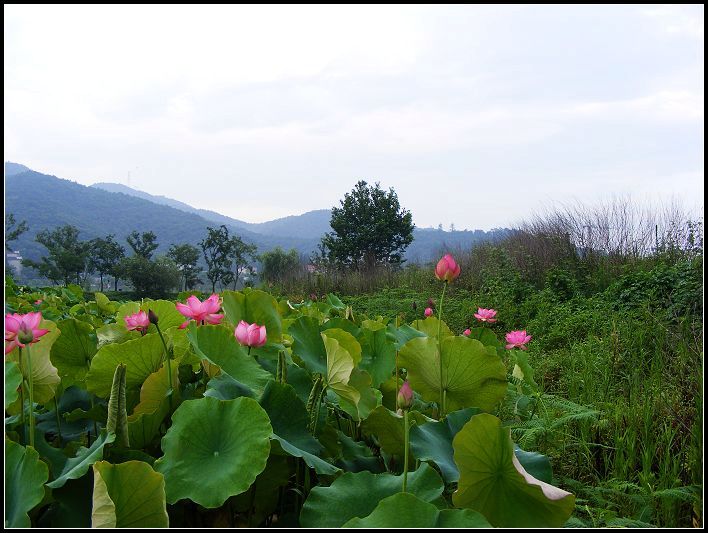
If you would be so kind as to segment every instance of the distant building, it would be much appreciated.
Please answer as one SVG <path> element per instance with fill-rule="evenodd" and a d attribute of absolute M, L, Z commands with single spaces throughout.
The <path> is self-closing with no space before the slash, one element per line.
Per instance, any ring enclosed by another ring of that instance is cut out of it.
<path fill-rule="evenodd" d="M 13 271 L 18 277 L 22 274 L 22 257 L 19 251 L 6 251 L 6 263 L 9 269 Z"/>

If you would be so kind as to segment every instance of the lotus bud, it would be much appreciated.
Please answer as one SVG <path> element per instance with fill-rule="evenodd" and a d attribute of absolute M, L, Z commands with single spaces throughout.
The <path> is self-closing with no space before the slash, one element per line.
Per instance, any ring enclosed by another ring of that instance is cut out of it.
<path fill-rule="evenodd" d="M 451 254 L 446 254 L 437 264 L 435 270 L 435 274 L 438 279 L 449 283 L 455 280 L 460 274 L 460 266 L 455 261 Z"/>
<path fill-rule="evenodd" d="M 153 324 L 157 325 L 158 321 L 158 316 L 151 310 L 149 310 L 148 314 L 149 322 Z"/>
<path fill-rule="evenodd" d="M 409 381 L 405 381 L 401 387 L 398 393 L 397 400 L 397 408 L 405 410 L 409 410 L 412 405 L 413 401 L 413 392 L 408 382 Z"/>
<path fill-rule="evenodd" d="M 424 314 L 427 317 L 429 317 L 433 315 L 433 310 L 429 307 L 425 309 Z"/>

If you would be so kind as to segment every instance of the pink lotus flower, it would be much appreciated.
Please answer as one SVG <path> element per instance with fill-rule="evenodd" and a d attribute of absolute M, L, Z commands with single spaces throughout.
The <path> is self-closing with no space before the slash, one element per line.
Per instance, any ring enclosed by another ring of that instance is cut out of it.
<path fill-rule="evenodd" d="M 521 331 L 512 331 L 506 334 L 506 349 L 512 349 L 516 347 L 526 351 L 527 347 L 526 345 L 532 338 L 532 336 L 527 334 L 525 330 Z"/>
<path fill-rule="evenodd" d="M 235 329 L 234 334 L 238 342 L 242 345 L 252 347 L 260 347 L 266 343 L 266 329 L 265 325 L 261 326 L 255 323 L 251 324 L 241 320 Z"/>
<path fill-rule="evenodd" d="M 471 331 L 469 328 L 467 329 L 463 332 L 463 335 L 467 336 L 471 335 Z"/>
<path fill-rule="evenodd" d="M 219 324 L 223 318 L 224 314 L 216 314 L 221 307 L 222 303 L 217 294 L 213 294 L 202 303 L 195 295 L 188 296 L 187 304 L 180 303 L 176 303 L 176 308 L 182 315 L 189 319 L 180 326 L 180 330 L 186 328 L 190 320 L 196 320 L 198 323 Z"/>
<path fill-rule="evenodd" d="M 126 326 L 129 331 L 134 330 L 143 333 L 147 330 L 150 324 L 149 320 L 148 315 L 145 311 L 140 311 L 130 315 L 126 315 L 124 319 Z"/>
<path fill-rule="evenodd" d="M 478 308 L 478 312 L 474 314 L 475 318 L 483 322 L 495 323 L 498 320 L 494 318 L 498 312 L 493 309 Z"/>
<path fill-rule="evenodd" d="M 460 274 L 460 266 L 455 261 L 451 254 L 446 254 L 437 264 L 435 270 L 435 274 L 438 279 L 449 283 L 455 280 Z"/>
<path fill-rule="evenodd" d="M 25 347 L 26 345 L 38 342 L 38 339 L 50 331 L 47 329 L 40 329 L 38 326 L 42 319 L 41 312 L 32 312 L 25 314 L 7 314 L 5 317 L 5 354 L 9 353 L 16 347 Z"/>
<path fill-rule="evenodd" d="M 424 315 L 427 317 L 429 317 L 433 315 L 433 310 L 429 307 L 427 307 L 424 312 Z"/>
<path fill-rule="evenodd" d="M 405 381 L 401 387 L 398 393 L 397 400 L 397 408 L 402 409 L 409 409 L 413 402 L 413 392 L 408 382 L 409 381 Z"/>
<path fill-rule="evenodd" d="M 44 301 L 41 299 L 39 299 L 35 301 L 34 304 L 35 305 L 39 306 Z"/>

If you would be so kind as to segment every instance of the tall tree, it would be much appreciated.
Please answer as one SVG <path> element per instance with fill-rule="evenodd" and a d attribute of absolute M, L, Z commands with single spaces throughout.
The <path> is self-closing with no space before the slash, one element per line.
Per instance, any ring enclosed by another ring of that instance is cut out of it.
<path fill-rule="evenodd" d="M 29 227 L 26 221 L 22 221 L 18 224 L 16 221 L 14 214 L 10 213 L 5 217 L 5 246 L 7 251 L 11 251 L 10 242 L 19 238 L 19 236 L 28 231 Z"/>
<path fill-rule="evenodd" d="M 42 275 L 56 283 L 62 282 L 66 285 L 72 282 L 79 284 L 81 280 L 81 274 L 87 270 L 89 253 L 89 242 L 78 240 L 79 230 L 75 227 L 68 224 L 51 231 L 46 229 L 38 233 L 34 239 L 48 250 L 48 256 L 42 257 L 40 263 L 27 259 L 22 260 L 22 264 L 36 270 Z"/>
<path fill-rule="evenodd" d="M 333 232 L 325 235 L 322 240 L 323 248 L 331 261 L 356 270 L 367 270 L 379 265 L 399 265 L 403 260 L 403 254 L 408 245 L 412 242 L 414 225 L 410 211 L 401 208 L 398 198 L 392 187 L 388 192 L 381 189 L 379 182 L 372 187 L 362 180 L 356 184 L 355 188 L 340 201 L 340 207 L 333 207 L 330 222 Z"/>
<path fill-rule="evenodd" d="M 232 245 L 228 229 L 224 224 L 217 228 L 207 227 L 208 236 L 199 243 L 207 266 L 207 270 L 206 275 L 212 286 L 212 292 L 215 292 L 217 282 L 223 286 L 228 284 L 231 280 L 233 276 L 231 269 L 232 262 L 230 257 Z"/>
<path fill-rule="evenodd" d="M 281 282 L 289 277 L 296 276 L 302 269 L 299 256 L 296 250 L 292 248 L 289 252 L 285 252 L 281 247 L 277 247 L 272 250 L 265 252 L 259 257 L 261 263 L 260 278 L 268 282 Z"/>
<path fill-rule="evenodd" d="M 117 290 L 118 279 L 120 272 L 120 261 L 125 255 L 125 248 L 115 241 L 114 235 L 110 234 L 104 238 L 97 238 L 90 241 L 90 263 L 94 270 L 99 274 L 100 280 L 100 290 L 104 291 L 104 275 L 110 275 L 114 277 L 114 290 Z"/>
<path fill-rule="evenodd" d="M 141 255 L 136 254 L 121 261 L 126 277 L 130 282 L 138 296 L 158 298 L 166 297 L 172 289 L 179 287 L 181 275 L 179 269 L 172 259 L 165 256 L 159 256 L 154 260 L 148 259 Z"/>
<path fill-rule="evenodd" d="M 126 239 L 130 247 L 131 247 L 135 254 L 150 260 L 153 252 L 157 249 L 158 245 L 156 241 L 156 234 L 151 231 L 140 233 L 134 230 L 130 233 Z"/>
<path fill-rule="evenodd" d="M 257 249 L 256 245 L 245 243 L 239 236 L 235 236 L 230 239 L 230 252 L 229 257 L 231 258 L 233 266 L 231 284 L 232 282 L 234 290 L 242 273 L 253 272 L 252 264 L 256 256 Z"/>
<path fill-rule="evenodd" d="M 199 258 L 199 249 L 190 244 L 173 245 L 169 249 L 167 256 L 171 258 L 176 264 L 181 273 L 182 279 L 181 287 L 185 290 L 189 290 L 200 284 L 199 275 L 203 269 L 197 265 Z"/>

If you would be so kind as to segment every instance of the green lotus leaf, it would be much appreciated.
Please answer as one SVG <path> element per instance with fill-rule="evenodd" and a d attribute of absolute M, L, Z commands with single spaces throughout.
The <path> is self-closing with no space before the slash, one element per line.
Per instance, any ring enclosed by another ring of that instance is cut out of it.
<path fill-rule="evenodd" d="M 255 525 L 260 524 L 277 510 L 281 495 L 279 488 L 287 486 L 291 477 L 295 473 L 288 457 L 270 454 L 265 470 L 259 474 L 250 490 L 235 497 L 231 500 L 235 511 L 249 517 L 248 523 Z"/>
<path fill-rule="evenodd" d="M 111 323 L 100 327 L 95 330 L 98 342 L 97 347 L 99 349 L 108 344 L 121 343 L 130 340 L 140 338 L 140 333 L 136 331 L 130 331 L 125 327 L 124 323 Z"/>
<path fill-rule="evenodd" d="M 93 476 L 86 475 L 76 480 L 70 480 L 61 488 L 52 490 L 52 497 L 53 501 L 47 514 L 52 528 L 91 528 L 93 481 Z"/>
<path fill-rule="evenodd" d="M 440 327 L 440 334 L 443 339 L 450 336 L 453 336 L 453 334 L 445 322 L 438 320 L 436 316 L 431 316 L 424 319 L 419 319 L 412 322 L 411 326 L 415 329 L 429 337 L 437 339 L 438 334 L 438 330 Z"/>
<path fill-rule="evenodd" d="M 155 470 L 165 476 L 167 502 L 173 504 L 182 499 L 188 498 L 204 507 L 211 508 L 219 507 L 230 497 L 246 491 L 265 467 L 270 451 L 270 441 L 273 431 L 267 414 L 255 400 L 248 398 L 223 401 L 208 397 L 183 402 L 171 417 L 173 423 L 162 440 L 163 457 L 155 461 Z"/>
<path fill-rule="evenodd" d="M 476 340 L 455 336 L 442 339 L 442 355 L 443 359 L 442 386 L 446 393 L 446 411 L 450 412 L 468 407 L 477 407 L 486 411 L 492 410 L 503 398 L 507 389 L 506 370 L 501 360 L 494 354 L 490 354 L 482 343 Z M 439 402 L 441 386 L 438 345 L 437 339 L 430 337 L 426 338 L 414 338 L 404 345 L 399 354 L 399 367 L 405 367 L 408 372 L 408 380 L 413 390 L 420 394 L 426 402 Z"/>
<path fill-rule="evenodd" d="M 320 333 L 320 328 L 319 321 L 311 317 L 303 316 L 299 318 L 289 327 L 288 332 L 293 338 L 292 350 L 293 354 L 300 358 L 311 372 L 326 374 L 327 364 L 327 354 Z"/>
<path fill-rule="evenodd" d="M 344 524 L 343 527 L 362 528 L 462 528 L 491 527 L 489 523 L 480 513 L 469 509 L 454 509 L 440 510 L 432 504 L 428 503 L 409 493 L 398 493 L 382 500 L 371 514 L 364 518 L 353 518 Z"/>
<path fill-rule="evenodd" d="M 114 375 L 113 383 L 108 405 L 108 413 L 106 425 L 106 430 L 110 433 L 114 433 L 119 446 L 130 447 L 129 440 L 127 420 L 126 391 L 126 382 L 125 377 L 126 373 L 126 369 L 125 365 L 119 364 L 116 368 Z"/>
<path fill-rule="evenodd" d="M 376 435 L 380 447 L 387 453 L 403 457 L 405 449 L 404 442 L 404 417 L 390 410 L 383 406 L 379 406 L 372 411 L 362 424 L 362 431 L 368 435 Z M 412 427 L 424 424 L 431 420 L 424 415 L 416 411 L 409 412 L 409 427 Z M 411 461 L 416 460 L 412 453 L 408 456 Z"/>
<path fill-rule="evenodd" d="M 516 458 L 526 471 L 535 478 L 546 483 L 551 483 L 553 479 L 552 469 L 550 461 L 548 457 L 542 454 L 535 452 L 523 451 L 516 443 L 514 446 L 514 453 Z"/>
<path fill-rule="evenodd" d="M 43 329 L 47 329 L 50 331 L 42 336 L 37 343 L 29 345 L 33 382 L 33 391 L 34 403 L 45 404 L 54 397 L 57 387 L 61 380 L 56 369 L 52 364 L 50 358 L 51 348 L 61 333 L 54 322 L 42 320 L 39 327 Z M 27 349 L 22 349 L 22 364 L 21 368 L 27 383 L 29 378 L 29 367 L 27 357 Z M 6 361 L 19 362 L 19 350 L 16 346 L 6 357 Z M 28 399 L 27 391 L 24 398 Z"/>
<path fill-rule="evenodd" d="M 329 338 L 336 339 L 341 347 L 343 347 L 349 353 L 353 360 L 355 366 L 357 366 L 362 359 L 362 347 L 354 336 L 350 333 L 344 330 L 337 328 L 329 328 L 321 330 Z"/>
<path fill-rule="evenodd" d="M 361 397 L 361 393 L 355 388 L 349 385 L 349 381 L 354 367 L 354 362 L 352 357 L 346 349 L 340 345 L 337 339 L 328 336 L 327 332 L 322 332 L 321 337 L 325 347 L 327 359 L 327 367 L 326 380 L 327 386 L 331 389 L 339 396 L 349 401 L 355 406 L 357 406 Z"/>
<path fill-rule="evenodd" d="M 395 349 L 398 350 L 411 339 L 419 337 L 425 337 L 426 334 L 406 324 L 396 327 L 394 323 L 392 322 L 387 325 L 387 331 L 395 340 Z"/>
<path fill-rule="evenodd" d="M 523 379 L 529 386 L 533 392 L 538 392 L 538 386 L 534 379 L 534 373 L 533 369 L 529 363 L 527 354 L 520 350 L 513 350 L 513 355 L 515 362 L 514 375 Z"/>
<path fill-rule="evenodd" d="M 151 444 L 159 434 L 161 424 L 170 411 L 169 384 L 167 377 L 167 370 L 164 365 L 161 369 L 147 377 L 141 388 L 140 395 L 140 401 L 135 407 L 132 414 L 127 418 L 128 432 L 130 442 L 134 448 L 144 448 Z M 175 407 L 179 402 L 179 383 L 178 370 L 177 366 L 172 366 L 173 390 L 172 402 Z"/>
<path fill-rule="evenodd" d="M 372 513 L 382 499 L 400 492 L 402 488 L 402 475 L 397 476 L 388 473 L 376 474 L 363 471 L 355 473 L 348 472 L 339 477 L 328 487 L 317 486 L 312 489 L 302 509 L 300 516 L 300 526 L 305 527 L 340 527 L 354 517 L 364 518 Z M 439 499 L 444 489 L 443 481 L 433 468 L 423 463 L 420 468 L 408 475 L 407 490 L 425 502 L 433 502 Z"/>
<path fill-rule="evenodd" d="M 51 362 L 57 369 L 65 388 L 75 384 L 82 384 L 89 369 L 90 362 L 97 350 L 97 341 L 94 329 L 90 324 L 72 318 L 60 321 L 57 324 L 62 333 L 52 346 L 50 356 Z"/>
<path fill-rule="evenodd" d="M 93 466 L 94 480 L 92 513 L 91 518 L 92 522 L 91 527 L 126 528 L 130 527 L 139 528 L 170 527 L 166 508 L 165 481 L 162 474 L 155 472 L 148 463 L 132 460 L 115 465 L 105 461 L 96 462 Z"/>
<path fill-rule="evenodd" d="M 282 324 L 281 317 L 278 311 L 278 303 L 271 295 L 263 291 L 247 289 L 243 292 L 225 291 L 221 293 L 223 300 L 223 309 L 227 319 L 235 326 L 242 320 L 250 324 L 254 323 L 266 326 L 267 342 L 282 342 Z"/>
<path fill-rule="evenodd" d="M 158 324 L 163 334 L 170 328 L 179 326 L 187 320 L 177 309 L 174 302 L 166 300 L 158 300 L 144 299 L 140 306 L 140 310 L 145 311 L 147 314 L 151 309 L 158 318 Z M 156 326 L 150 323 L 149 332 L 156 332 Z"/>
<path fill-rule="evenodd" d="M 92 359 L 90 369 L 86 377 L 87 389 L 102 398 L 106 398 L 110 395 L 115 369 L 121 363 L 126 365 L 126 389 L 135 389 L 141 386 L 148 376 L 159 369 L 163 360 L 164 349 L 158 334 L 150 334 L 119 344 L 112 344 L 106 345 L 99 349 Z"/>
<path fill-rule="evenodd" d="M 104 430 L 100 434 L 99 438 L 92 444 L 90 448 L 80 447 L 74 458 L 67 458 L 63 466 L 54 480 L 46 485 L 51 488 L 57 488 L 62 487 L 69 479 L 77 479 L 83 476 L 88 470 L 91 465 L 102 459 L 104 446 L 115 441 L 115 434 L 108 433 Z"/>
<path fill-rule="evenodd" d="M 7 409 L 9 405 L 18 400 L 19 393 L 18 390 L 22 382 L 22 375 L 16 362 L 6 361 L 5 364 L 5 409 Z"/>
<path fill-rule="evenodd" d="M 15 528 L 20 527 L 27 528 L 31 527 L 30 519 L 27 513 L 42 501 L 44 497 L 44 484 L 48 478 L 48 466 L 40 460 L 38 452 L 31 447 L 26 448 L 17 443 L 5 438 L 5 527 Z"/>
<path fill-rule="evenodd" d="M 362 329 L 359 339 L 361 344 L 362 356 L 360 367 L 371 375 L 373 387 L 378 387 L 382 383 L 390 378 L 395 368 L 396 347 L 393 336 L 388 333 L 386 329 Z"/>
<path fill-rule="evenodd" d="M 431 421 L 424 425 L 417 425 L 411 429 L 410 436 L 411 448 L 418 459 L 422 461 L 432 461 L 438 466 L 446 483 L 458 482 L 459 472 L 454 461 L 453 438 L 471 417 L 480 412 L 476 407 L 462 410 L 449 413 L 442 422 Z"/>
<path fill-rule="evenodd" d="M 96 292 L 94 295 L 94 299 L 97 305 L 100 310 L 107 314 L 114 314 L 118 307 L 118 302 L 111 302 L 109 298 L 104 294 L 100 292 Z"/>
<path fill-rule="evenodd" d="M 574 510 L 575 499 L 572 494 L 533 477 L 524 469 L 515 456 L 509 428 L 502 427 L 500 419 L 483 412 L 473 417 L 457 434 L 453 440 L 454 458 L 460 472 L 457 491 L 453 495 L 453 503 L 458 507 L 470 508 L 481 512 L 494 527 L 562 527 Z"/>
<path fill-rule="evenodd" d="M 477 340 L 486 346 L 492 346 L 496 348 L 502 345 L 501 340 L 500 342 L 495 333 L 491 329 L 484 327 L 474 327 L 470 329 L 470 334 L 468 338 Z"/>
<path fill-rule="evenodd" d="M 359 400 L 356 404 L 352 403 L 351 398 L 343 395 L 339 395 L 338 405 L 357 422 L 366 419 L 373 410 L 382 404 L 382 393 L 378 390 L 371 387 L 372 383 L 371 376 L 365 371 L 354 367 L 351 373 L 348 386 L 358 392 Z"/>
<path fill-rule="evenodd" d="M 256 360 L 248 355 L 246 351 L 236 340 L 232 330 L 223 326 L 197 326 L 196 323 L 191 323 L 187 335 L 197 355 L 220 367 L 222 371 L 241 384 L 245 385 L 257 396 L 261 395 L 267 383 L 273 380 L 273 376 L 259 365 Z"/>
<path fill-rule="evenodd" d="M 355 323 L 350 320 L 345 319 L 340 317 L 334 317 L 326 320 L 322 326 L 323 329 L 332 329 L 334 328 L 341 329 L 350 333 L 353 337 L 357 338 L 360 333 L 360 329 Z"/>
<path fill-rule="evenodd" d="M 292 386 L 274 382 L 269 383 L 260 401 L 261 406 L 268 414 L 274 433 L 273 438 L 278 441 L 284 452 L 295 457 L 300 457 L 319 474 L 335 475 L 340 469 L 318 457 L 323 452 L 323 447 L 308 431 L 309 416 L 304 403 L 300 399 Z"/>

